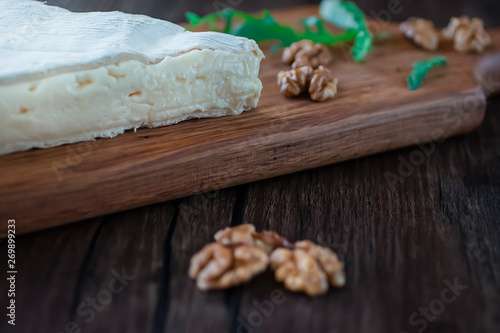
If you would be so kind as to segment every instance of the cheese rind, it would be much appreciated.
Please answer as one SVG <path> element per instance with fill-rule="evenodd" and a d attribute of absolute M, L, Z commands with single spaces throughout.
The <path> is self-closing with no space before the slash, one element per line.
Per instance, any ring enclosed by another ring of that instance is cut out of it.
<path fill-rule="evenodd" d="M 231 47 L 221 47 L 222 43 L 209 47 L 181 48 L 175 53 L 161 53 L 151 58 L 154 62 L 144 61 L 142 57 L 113 62 L 109 62 L 120 58 L 102 58 L 104 65 L 95 64 L 60 68 L 56 66 L 44 73 L 38 70 L 28 70 L 18 76 L 0 75 L 0 154 L 37 147 L 49 147 L 62 144 L 95 139 L 99 137 L 113 137 L 129 129 L 167 125 L 192 118 L 214 117 L 239 114 L 257 106 L 262 86 L 258 76 L 260 61 L 264 56 L 254 41 L 218 33 L 226 41 L 235 40 Z M 198 34 L 173 29 L 177 36 L 182 35 L 186 38 L 186 45 L 191 45 L 190 37 Z M 109 52 L 116 55 L 116 49 Z M 164 50 L 170 47 L 162 46 Z"/>
<path fill-rule="evenodd" d="M 101 66 L 129 60 L 136 60 L 146 64 L 156 63 L 168 56 L 176 56 L 196 48 L 203 49 L 207 48 L 235 53 L 256 49 L 255 43 L 248 39 L 215 32 L 191 32 L 173 23 L 140 15 L 135 15 L 118 12 L 98 12 L 76 13 L 59 7 L 46 5 L 42 2 L 30 0 L 0 0 L 0 75 L 0 85 L 11 84 L 36 79 L 45 78 L 52 75 L 79 70 L 96 68 Z"/>
<path fill-rule="evenodd" d="M 102 137 L 113 137 L 128 129 L 142 127 L 153 127 L 172 124 L 191 118 L 215 117 L 239 114 L 245 110 L 256 107 L 262 86 L 256 75 L 259 69 L 260 58 L 252 52 L 237 54 L 216 50 L 195 50 L 176 57 L 167 57 L 158 64 L 146 65 L 134 60 L 93 69 L 61 74 L 44 79 L 0 87 L 0 154 L 35 147 L 46 147 Z"/>

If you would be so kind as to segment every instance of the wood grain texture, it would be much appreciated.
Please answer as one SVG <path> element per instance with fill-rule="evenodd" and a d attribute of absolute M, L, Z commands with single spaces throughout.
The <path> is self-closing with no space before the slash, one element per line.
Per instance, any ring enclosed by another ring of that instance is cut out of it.
<path fill-rule="evenodd" d="M 146 15 L 174 22 L 185 22 L 185 11 L 192 11 L 202 15 L 227 7 L 231 7 L 246 11 L 258 11 L 263 8 L 272 9 L 290 7 L 307 4 L 319 4 L 320 0 L 254 0 L 250 1 L 238 0 L 215 0 L 211 1 L 197 0 L 182 1 L 178 0 L 45 0 L 49 3 L 75 11 L 104 11 L 115 10 Z M 478 16 L 485 20 L 487 26 L 499 26 L 498 17 L 500 17 L 500 3 L 495 0 L 427 0 L 415 1 L 399 0 L 395 1 L 387 0 L 355 0 L 356 4 L 365 12 L 372 16 L 377 16 L 384 20 L 389 19 L 396 22 L 405 20 L 411 16 L 424 17 L 431 20 L 441 27 L 445 26 L 451 16 L 460 16 L 466 13 L 474 16 Z M 391 7 L 392 13 L 388 12 Z"/>
<path fill-rule="evenodd" d="M 449 57 L 449 66 L 432 74 L 426 81 L 425 88 L 409 92 L 404 81 L 411 69 L 411 62 L 432 56 L 415 48 L 398 34 L 394 25 L 383 26 L 394 33 L 394 40 L 377 45 L 365 65 L 349 63 L 338 48 L 336 62 L 332 67 L 340 82 L 338 97 L 326 103 L 313 103 L 306 99 L 286 99 L 280 95 L 275 81 L 276 73 L 287 66 L 280 63 L 278 54 L 269 55 L 262 65 L 261 78 L 265 87 L 258 108 L 240 116 L 187 122 L 163 128 L 130 131 L 116 138 L 6 155 L 0 158 L 0 219 L 17 218 L 19 232 L 27 232 L 87 218 L 298 171 L 431 140 L 436 132 L 448 136 L 467 132 L 479 125 L 484 115 L 485 95 L 475 77 L 477 73 L 483 73 L 481 82 L 487 82 L 486 93 L 499 90 L 497 77 L 480 71 L 498 69 L 500 58 L 491 54 L 487 65 L 476 67 L 480 62 L 479 57 L 456 54 L 449 48 L 441 52 Z M 298 18 L 316 13 L 316 6 L 276 12 L 279 21 L 297 22 Z M 500 45 L 500 30 L 491 30 L 494 45 Z"/>
<path fill-rule="evenodd" d="M 8 325 L 4 316 L 0 323 L 0 332 L 63 332 L 71 320 L 77 320 L 82 333 L 189 332 L 231 333 L 246 332 L 240 325 L 241 318 L 246 321 L 257 310 L 253 302 L 268 301 L 273 290 L 283 290 L 285 299 L 259 326 L 251 327 L 253 333 L 282 332 L 340 332 L 401 333 L 495 333 L 500 332 L 500 160 L 500 98 L 488 100 L 485 120 L 477 131 L 436 144 L 434 152 L 396 184 L 387 181 L 386 172 L 398 173 L 401 158 L 407 160 L 420 148 L 414 146 L 306 171 L 110 215 L 17 237 L 17 261 L 18 269 L 16 289 L 17 315 L 16 328 Z M 282 285 L 272 282 L 272 272 L 267 272 L 246 285 L 223 292 L 202 293 L 187 277 L 187 258 L 199 250 L 220 227 L 248 222 L 277 230 L 293 240 L 311 239 L 336 251 L 346 263 L 347 287 L 313 299 L 284 290 Z M 136 278 L 87 324 L 87 315 L 79 316 L 75 308 L 88 297 L 94 297 L 112 280 L 111 269 L 123 269 Z M 468 288 L 425 326 L 409 324 L 410 316 L 440 297 L 445 287 L 443 281 L 455 279 Z M 456 11 L 468 1 L 429 1 L 415 3 L 420 11 L 447 3 Z M 0 295 L 5 295 L 8 288 L 3 270 L 0 281 Z M 7 260 L 6 242 L 0 238 L 0 259 Z M 0 308 L 5 310 L 7 297 L 1 296 Z M 108 0 L 125 5 L 133 1 Z M 442 16 L 449 15 L 447 10 L 437 12 Z M 88 1 L 95 4 L 107 1 Z"/>
<path fill-rule="evenodd" d="M 403 181 L 392 186 L 385 176 L 386 172 L 397 172 L 400 158 L 408 159 L 417 148 L 411 147 L 245 185 L 198 195 L 17 237 L 17 323 L 14 331 L 4 320 L 0 321 L 0 332 L 63 332 L 67 322 L 75 321 L 83 333 L 163 332 L 214 333 L 232 333 L 247 332 L 240 323 L 248 320 L 257 309 L 253 301 L 266 302 L 274 290 L 282 291 L 285 298 L 260 325 L 251 328 L 253 333 L 278 332 L 328 332 L 417 333 L 423 326 L 410 324 L 410 316 L 440 297 L 446 282 L 455 280 L 468 287 L 427 324 L 423 333 L 496 333 L 500 331 L 500 118 L 500 98 L 489 101 L 485 120 L 477 131 L 436 145 L 435 151 Z M 289 292 L 273 280 L 270 270 L 242 286 L 225 291 L 205 293 L 197 290 L 194 282 L 187 278 L 188 260 L 224 226 L 253 222 L 259 229 L 271 227 L 293 240 L 310 239 L 335 250 L 346 265 L 347 285 L 317 298 Z M 94 298 L 112 280 L 111 269 L 122 270 L 136 278 L 87 323 L 88 315 L 79 316 L 75 308 L 88 297 Z M 8 287 L 4 278 L 0 279 L 0 293 L 4 296 Z M 0 244 L 0 258 L 7 258 L 6 242 Z M 6 297 L 1 297 L 0 307 L 5 308 Z"/>

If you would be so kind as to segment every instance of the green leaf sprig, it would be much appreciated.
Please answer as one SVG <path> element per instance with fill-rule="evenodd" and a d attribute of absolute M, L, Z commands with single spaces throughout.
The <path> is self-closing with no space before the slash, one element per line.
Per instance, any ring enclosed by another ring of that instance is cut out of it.
<path fill-rule="evenodd" d="M 413 63 L 413 70 L 407 80 L 409 89 L 412 90 L 416 90 L 421 87 L 423 83 L 423 79 L 427 76 L 429 70 L 431 70 L 437 66 L 444 66 L 448 63 L 446 57 L 442 56 L 438 56 L 431 59 Z"/>
<path fill-rule="evenodd" d="M 208 24 L 210 30 L 217 31 L 217 20 L 225 20 L 224 28 L 221 32 L 253 39 L 257 42 L 272 40 L 280 40 L 279 47 L 287 47 L 293 43 L 304 39 L 330 46 L 337 45 L 344 42 L 353 42 L 352 55 L 355 61 L 363 61 L 372 48 L 375 36 L 369 31 L 367 19 L 365 15 L 354 2 L 341 0 L 323 0 L 320 5 L 320 14 L 323 19 L 345 30 L 345 32 L 338 34 L 333 34 L 326 30 L 323 20 L 317 17 L 311 17 L 301 20 L 304 30 L 297 30 L 290 26 L 278 23 L 266 9 L 259 14 L 252 14 L 227 8 L 201 17 L 191 12 L 186 12 L 186 17 L 190 24 L 187 29 L 191 30 L 202 24 Z M 239 23 L 233 25 L 234 19 L 238 19 Z"/>
<path fill-rule="evenodd" d="M 279 47 L 286 47 L 295 42 L 305 39 L 326 45 L 336 45 L 344 42 L 356 40 L 357 34 L 351 31 L 347 31 L 340 34 L 333 34 L 327 31 L 323 21 L 316 17 L 311 17 L 301 20 L 303 27 L 302 31 L 294 29 L 290 26 L 278 23 L 268 10 L 264 10 L 259 14 L 254 15 L 244 12 L 231 9 L 226 9 L 212 13 L 202 17 L 190 12 L 186 12 L 186 17 L 190 24 L 186 29 L 191 30 L 202 24 L 208 24 L 210 30 L 217 31 L 217 20 L 225 20 L 224 29 L 220 31 L 226 33 L 249 38 L 259 42 L 271 40 L 276 40 L 280 41 Z M 235 19 L 239 20 L 239 23 L 232 25 Z"/>
<path fill-rule="evenodd" d="M 356 37 L 354 41 L 354 45 L 352 51 L 353 58 L 357 61 L 363 61 L 368 53 L 371 51 L 374 40 L 374 36 L 369 30 L 368 22 L 364 13 L 354 2 L 341 0 L 323 0 L 320 4 L 320 16 L 326 21 L 346 30 L 348 32 L 356 33 Z"/>

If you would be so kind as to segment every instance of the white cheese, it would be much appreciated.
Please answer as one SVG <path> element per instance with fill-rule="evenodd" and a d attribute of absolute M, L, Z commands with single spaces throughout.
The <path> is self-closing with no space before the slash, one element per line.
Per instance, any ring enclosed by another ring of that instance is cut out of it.
<path fill-rule="evenodd" d="M 263 54 L 253 40 L 212 32 L 192 33 L 175 24 L 143 16 L 116 12 L 100 13 L 73 13 L 60 8 L 29 0 L 0 0 L 0 103 L 0 154 L 37 147 L 46 147 L 103 137 L 112 137 L 128 129 L 145 126 L 152 127 L 170 124 L 191 118 L 213 117 L 234 114 L 256 107 L 262 86 L 257 76 Z"/>

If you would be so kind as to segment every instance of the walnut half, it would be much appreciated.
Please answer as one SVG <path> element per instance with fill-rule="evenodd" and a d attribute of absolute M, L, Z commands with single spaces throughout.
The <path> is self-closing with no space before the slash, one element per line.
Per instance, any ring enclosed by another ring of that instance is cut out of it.
<path fill-rule="evenodd" d="M 453 40 L 455 50 L 462 53 L 473 52 L 482 52 L 492 43 L 489 35 L 484 29 L 484 22 L 478 18 L 473 18 L 472 20 L 467 16 L 463 16 L 459 18 L 455 17 L 451 18 L 449 25 L 443 30 L 443 36 L 449 40 Z"/>
<path fill-rule="evenodd" d="M 337 79 L 333 77 L 332 72 L 324 66 L 319 66 L 314 72 L 311 66 L 306 66 L 304 67 L 296 68 L 289 71 L 282 71 L 278 73 L 278 83 L 282 94 L 288 97 L 297 96 L 306 91 L 308 91 L 312 100 L 322 102 L 335 96 L 337 92 Z"/>
<path fill-rule="evenodd" d="M 285 48 L 282 55 L 282 61 L 286 63 L 292 63 L 292 68 L 298 68 L 306 66 L 310 66 L 317 69 L 320 65 L 327 66 L 334 60 L 332 54 L 327 46 L 316 43 L 316 44 L 309 40 L 302 40 L 294 43 L 289 47 Z"/>
<path fill-rule="evenodd" d="M 305 251 L 309 254 L 313 256 L 319 263 L 321 267 L 326 274 L 328 278 L 330 285 L 336 287 L 340 287 L 344 286 L 346 281 L 345 277 L 344 268 L 344 264 L 340 261 L 338 259 L 337 255 L 333 251 L 328 248 L 319 246 L 308 240 L 300 241 L 295 243 L 295 249 L 300 249 Z"/>
<path fill-rule="evenodd" d="M 282 247 L 289 248 L 293 245 L 285 238 L 273 231 L 265 230 L 259 233 L 256 232 L 254 224 L 243 224 L 233 227 L 228 227 L 217 232 L 214 237 L 217 243 L 226 246 L 238 246 L 245 245 L 259 248 L 270 254 L 275 248 Z"/>
<path fill-rule="evenodd" d="M 434 26 L 433 22 L 421 18 L 411 17 L 406 21 L 400 24 L 400 30 L 407 38 L 411 40 L 417 45 L 427 50 L 432 51 L 436 51 L 438 47 L 439 43 L 439 35 Z"/>
<path fill-rule="evenodd" d="M 226 246 L 237 245 L 243 245 L 254 246 L 255 244 L 253 236 L 256 233 L 255 226 L 251 224 L 244 224 L 233 227 L 227 227 L 217 232 L 214 236 L 216 242 Z"/>
<path fill-rule="evenodd" d="M 300 241 L 295 243 L 295 246 L 293 250 L 282 248 L 278 248 L 271 254 L 270 261 L 270 265 L 275 271 L 275 277 L 278 282 L 284 282 L 285 287 L 292 291 L 298 292 L 302 291 L 311 296 L 315 296 L 323 294 L 327 292 L 330 286 L 339 287 L 345 285 L 345 276 L 343 267 L 343 263 L 339 261 L 336 255 L 329 249 L 316 245 L 309 241 Z"/>
<path fill-rule="evenodd" d="M 257 275 L 265 271 L 270 263 L 275 272 L 276 281 L 284 282 L 285 287 L 293 291 L 302 291 L 311 296 L 323 294 L 328 291 L 329 286 L 342 287 L 345 283 L 344 265 L 330 249 L 319 246 L 310 241 L 300 241 L 292 244 L 285 238 L 273 231 L 264 231 L 257 233 L 254 226 L 250 224 L 245 224 L 234 227 L 228 227 L 217 232 L 214 237 L 216 241 L 205 246 L 191 258 L 188 274 L 190 278 L 195 279 L 198 288 L 202 290 L 221 289 L 229 288 L 247 282 Z"/>
<path fill-rule="evenodd" d="M 304 292 L 311 296 L 315 296 L 323 294 L 328 291 L 328 282 L 325 274 L 321 269 L 317 261 L 313 257 L 303 250 L 298 249 L 294 250 L 279 248 L 272 253 L 270 258 L 271 266 L 275 271 L 275 277 L 278 282 L 284 282 L 285 287 L 290 290 L 296 292 Z"/>
<path fill-rule="evenodd" d="M 269 259 L 266 252 L 256 247 L 248 246 L 227 247 L 217 243 L 210 243 L 192 257 L 188 273 L 189 277 L 196 280 L 199 290 L 223 289 L 235 286 L 249 281 L 250 279 L 266 270 L 268 265 Z"/>
<path fill-rule="evenodd" d="M 280 71 L 277 76 L 278 82 L 279 87 L 282 94 L 288 97 L 297 96 L 303 92 L 307 90 L 309 84 L 310 76 L 314 69 L 310 66 L 303 66 L 305 67 L 295 68 L 288 71 Z"/>
<path fill-rule="evenodd" d="M 295 42 L 290 45 L 290 46 L 285 48 L 282 54 L 282 61 L 289 64 L 294 62 L 296 54 L 303 48 L 305 47 L 309 47 L 313 45 L 312 41 L 308 40 L 300 40 L 302 41 Z"/>
<path fill-rule="evenodd" d="M 313 73 L 312 77 L 309 84 L 309 91 L 311 99 L 315 101 L 322 102 L 327 99 L 332 98 L 336 95 L 337 91 L 337 85 L 338 81 L 337 78 L 334 78 L 332 72 L 328 69 L 320 65 Z"/>

